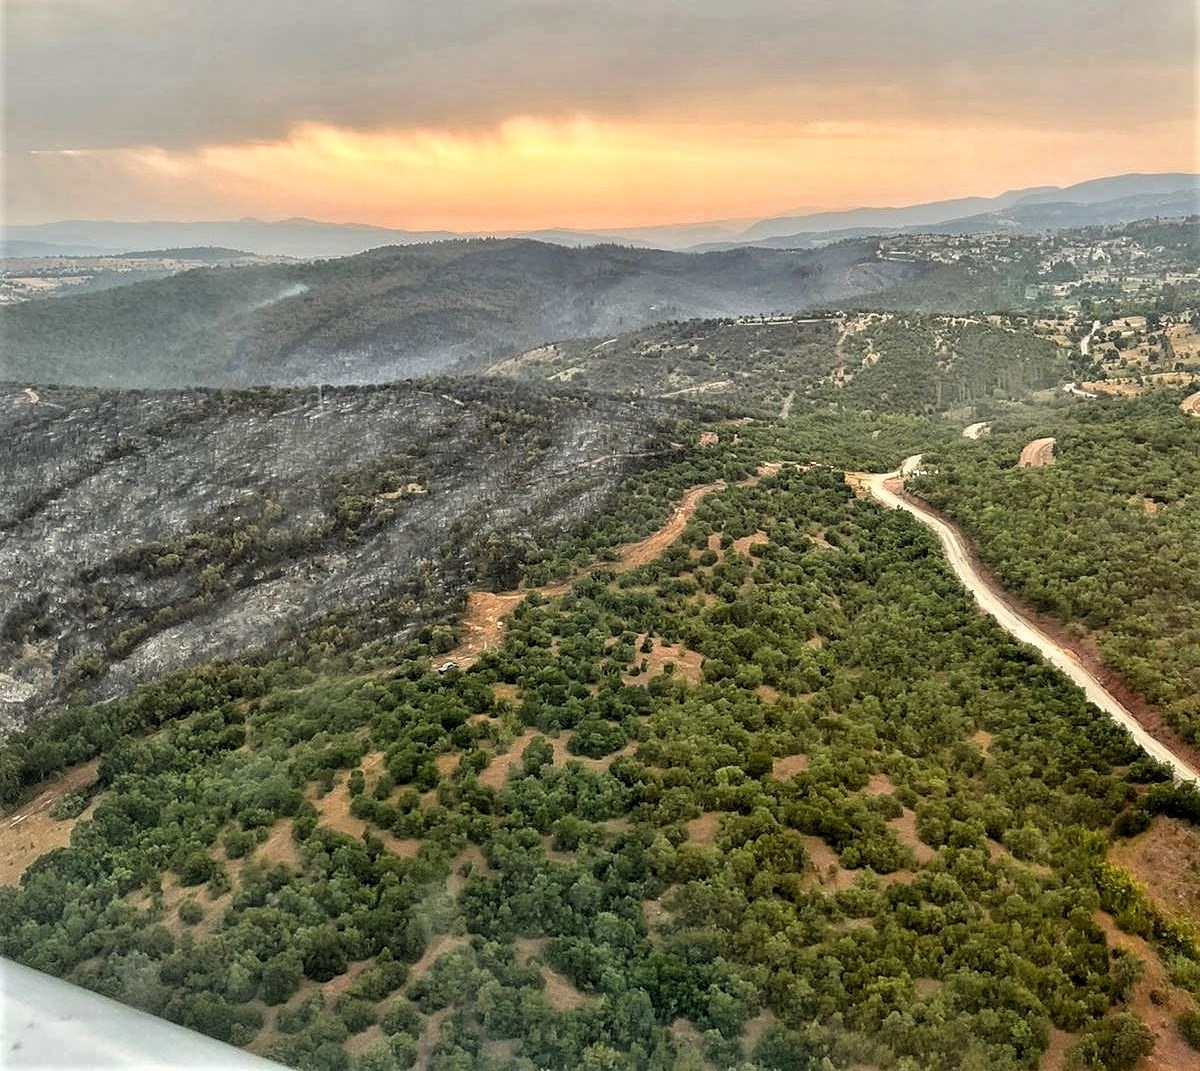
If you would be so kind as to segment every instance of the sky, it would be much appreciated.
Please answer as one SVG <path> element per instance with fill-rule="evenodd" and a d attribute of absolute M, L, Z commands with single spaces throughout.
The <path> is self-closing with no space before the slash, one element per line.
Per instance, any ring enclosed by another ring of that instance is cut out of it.
<path fill-rule="evenodd" d="M 414 229 L 519 230 L 554 226 L 596 228 L 759 217 L 809 209 L 904 204 L 1131 172 L 1197 171 L 1197 25 L 1192 0 L 477 0 L 3 0 L 3 221 L 16 224 L 87 218 L 125 219 L 312 218 Z"/>

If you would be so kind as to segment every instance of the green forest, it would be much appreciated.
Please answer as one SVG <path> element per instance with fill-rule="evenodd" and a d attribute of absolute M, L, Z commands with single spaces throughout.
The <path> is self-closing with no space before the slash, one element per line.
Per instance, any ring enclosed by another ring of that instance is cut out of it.
<path fill-rule="evenodd" d="M 0 797 L 12 805 L 48 776 L 97 760 L 94 774 L 54 805 L 73 836 L 0 890 L 0 953 L 301 1069 L 695 1069 L 927 1071 L 1033 1069 L 1056 1038 L 1075 1068 L 1130 1069 L 1156 1042 L 1130 1004 L 1146 968 L 1124 940 L 1144 940 L 1165 974 L 1153 991 L 1174 1035 L 1200 1048 L 1200 948 L 1194 928 L 1161 910 L 1138 882 L 1106 859 L 1110 848 L 1165 817 L 1189 829 L 1200 820 L 1200 796 L 1178 788 L 1063 677 L 977 612 L 923 526 L 855 497 L 839 469 L 883 470 L 924 447 L 939 465 L 920 491 L 962 518 L 1001 567 L 969 505 L 1003 482 L 1024 425 L 966 444 L 950 426 L 915 418 L 826 415 L 784 425 L 720 427 L 721 443 L 627 478 L 625 495 L 590 535 L 528 549 L 518 567 L 531 582 L 576 575 L 565 595 L 524 599 L 496 646 L 468 668 L 436 669 L 458 640 L 447 621 L 400 648 L 347 659 L 333 634 L 285 654 L 189 669 L 113 703 L 80 707 L 0 745 Z M 1173 443 L 1155 492 L 1168 507 L 1187 498 L 1186 429 L 1151 400 L 1133 408 L 1133 434 L 1099 405 L 1058 425 L 1060 465 L 1020 474 L 1066 490 L 1069 456 L 1109 457 L 1138 469 Z M 686 486 L 718 480 L 672 546 L 632 570 L 609 567 L 619 543 L 654 530 Z M 1009 491 L 1009 507 L 1043 515 L 1032 494 Z M 748 483 L 763 460 L 798 462 Z M 1118 546 L 1093 541 L 1094 562 Z"/>
<path fill-rule="evenodd" d="M 1073 627 L 1139 693 L 1158 706 L 1189 741 L 1200 742 L 1200 422 L 1180 412 L 1178 392 L 1160 392 L 1130 400 L 1101 400 L 1040 415 L 1016 415 L 995 421 L 988 436 L 971 443 L 950 443 L 925 455 L 930 473 L 911 487 L 961 524 L 1001 583 L 1037 610 Z M 1025 443 L 1040 436 L 1057 437 L 1053 467 L 1018 469 L 1014 463 Z"/>

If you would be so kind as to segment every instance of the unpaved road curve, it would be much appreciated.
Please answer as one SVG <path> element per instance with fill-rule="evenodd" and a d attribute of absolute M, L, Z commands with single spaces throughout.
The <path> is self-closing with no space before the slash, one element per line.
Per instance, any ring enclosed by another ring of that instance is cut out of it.
<path fill-rule="evenodd" d="M 951 567 L 982 609 L 998 621 L 1003 628 L 1020 641 L 1038 649 L 1044 658 L 1071 678 L 1083 691 L 1088 700 L 1129 731 L 1141 748 L 1155 759 L 1170 766 L 1178 780 L 1200 785 L 1200 771 L 1146 731 L 1130 711 L 1113 696 L 1072 653 L 1058 645 L 1054 640 L 1011 606 L 980 574 L 972 562 L 965 540 L 957 531 L 932 513 L 896 493 L 893 481 L 898 482 L 898 473 L 870 474 L 863 480 L 874 498 L 888 508 L 907 511 L 936 533 L 944 548 Z"/>
<path fill-rule="evenodd" d="M 1045 467 L 1054 464 L 1054 451 L 1056 444 L 1056 438 L 1048 437 L 1033 440 L 1023 449 L 1019 457 L 1018 466 L 1022 468 L 1030 468 Z"/>
<path fill-rule="evenodd" d="M 1196 417 L 1200 417 L 1200 392 L 1197 392 L 1184 399 L 1180 404 L 1180 408 L 1189 415 Z"/>

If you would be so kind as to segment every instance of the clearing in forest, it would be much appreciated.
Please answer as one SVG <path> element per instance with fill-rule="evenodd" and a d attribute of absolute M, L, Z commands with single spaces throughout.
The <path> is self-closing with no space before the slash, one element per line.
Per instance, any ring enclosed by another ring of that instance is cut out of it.
<path fill-rule="evenodd" d="M 916 815 L 911 809 L 905 808 L 901 816 L 888 822 L 890 826 L 903 844 L 912 850 L 919 864 L 924 864 L 930 861 L 936 853 L 934 849 L 920 840 L 917 834 L 917 826 Z"/>
<path fill-rule="evenodd" d="M 1200 831 L 1178 819 L 1157 815 L 1147 830 L 1127 840 L 1116 842 L 1107 855 L 1111 862 L 1129 871 L 1144 886 L 1147 895 L 1157 908 L 1168 917 L 1183 917 L 1200 926 Z"/>
<path fill-rule="evenodd" d="M 79 820 L 89 818 L 98 801 L 95 797 L 86 809 L 76 818 L 54 819 L 49 811 L 57 801 L 69 793 L 85 789 L 96 781 L 98 762 L 94 760 L 77 767 L 46 783 L 34 798 L 0 821 L 0 885 L 17 885 L 28 866 L 45 853 L 69 845 L 72 831 Z"/>
<path fill-rule="evenodd" d="M 318 812 L 320 824 L 352 837 L 357 840 L 362 838 L 364 831 L 370 830 L 371 835 L 383 842 L 385 849 L 402 858 L 414 858 L 420 849 L 420 840 L 412 838 L 402 839 L 385 830 L 369 825 L 365 820 L 357 818 L 351 812 L 352 799 L 347 782 L 339 782 L 332 790 L 312 801 Z"/>
<path fill-rule="evenodd" d="M 625 684 L 636 685 L 663 674 L 668 663 L 676 666 L 673 672 L 675 676 L 690 683 L 697 683 L 701 680 L 703 656 L 678 645 L 671 645 L 655 639 L 650 652 L 644 653 L 640 650 L 646 638 L 644 634 L 638 636 L 635 646 L 637 653 L 635 661 L 640 666 L 644 661 L 645 667 L 637 676 L 626 673 L 623 678 Z"/>
<path fill-rule="evenodd" d="M 804 754 L 796 754 L 773 760 L 772 775 L 779 780 L 785 780 L 809 769 L 810 762 L 808 756 Z"/>

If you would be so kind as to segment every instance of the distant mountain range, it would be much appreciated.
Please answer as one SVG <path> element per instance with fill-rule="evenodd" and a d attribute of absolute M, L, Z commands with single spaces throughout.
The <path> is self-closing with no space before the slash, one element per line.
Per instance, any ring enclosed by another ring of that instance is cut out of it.
<path fill-rule="evenodd" d="M 1200 214 L 1200 176 L 1185 174 L 1130 175 L 1094 180 L 1066 188 L 1046 187 L 1008 192 L 995 198 L 969 198 L 896 208 L 861 209 L 764 220 L 752 225 L 736 239 L 701 245 L 696 249 L 707 250 L 745 245 L 775 248 L 796 248 L 870 234 L 921 233 L 972 234 L 1003 231 L 1031 232 L 1064 228 L 1118 224 L 1156 216 L 1176 217 Z"/>
<path fill-rule="evenodd" d="M 571 247 L 613 243 L 645 248 L 701 251 L 745 245 L 788 247 L 819 245 L 846 237 L 917 231 L 965 234 L 999 230 L 1034 231 L 1053 228 L 1120 223 L 1155 216 L 1184 216 L 1200 212 L 1200 176 L 1184 173 L 1122 175 L 1097 179 L 1062 188 L 1047 186 L 1009 191 L 995 197 L 969 197 L 900 207 L 869 207 L 783 216 L 759 220 L 721 220 L 689 224 L 593 230 L 549 229 L 513 235 Z M 341 257 L 385 245 L 402 245 L 481 235 L 464 235 L 446 231 L 410 231 L 355 224 L 338 224 L 302 219 L 274 221 L 245 219 L 207 222 L 129 222 L 80 220 L 4 228 L 0 254 L 7 256 L 88 255 L 121 253 L 133 249 L 220 246 L 298 258 Z"/>

